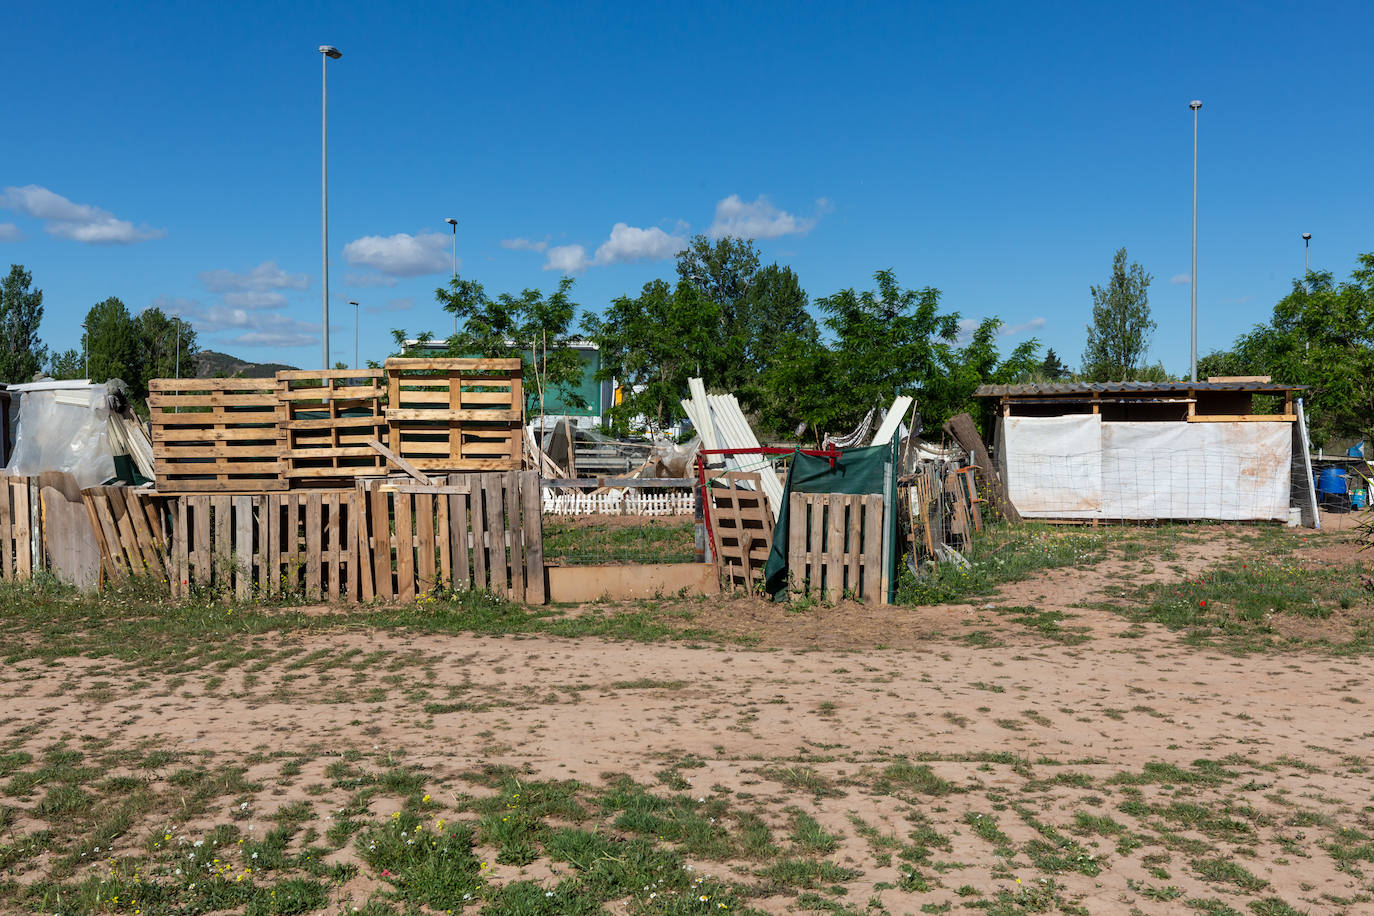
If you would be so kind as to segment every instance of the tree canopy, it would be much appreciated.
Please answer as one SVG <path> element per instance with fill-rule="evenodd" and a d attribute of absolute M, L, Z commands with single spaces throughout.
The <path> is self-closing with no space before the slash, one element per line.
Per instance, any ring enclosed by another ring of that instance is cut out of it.
<path fill-rule="evenodd" d="M 0 283 L 0 383 L 15 384 L 31 381 L 46 360 L 46 348 L 39 339 L 38 332 L 43 314 L 43 291 L 32 287 L 32 275 L 20 265 L 12 264 L 9 274 Z"/>
<path fill-rule="evenodd" d="M 1127 252 L 1124 247 L 1115 252 L 1111 275 L 1106 286 L 1090 286 L 1093 301 L 1092 322 L 1087 329 L 1087 340 L 1082 361 L 1082 372 L 1089 381 L 1129 381 L 1142 368 L 1156 324 L 1152 319 L 1148 302 L 1148 290 L 1152 277 L 1137 263 L 1133 262 L 1127 267 Z"/>

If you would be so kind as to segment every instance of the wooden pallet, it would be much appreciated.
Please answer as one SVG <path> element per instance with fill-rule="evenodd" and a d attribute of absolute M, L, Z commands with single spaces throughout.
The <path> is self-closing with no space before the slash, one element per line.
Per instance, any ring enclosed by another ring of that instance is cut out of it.
<path fill-rule="evenodd" d="M 160 493 L 207 491 L 264 491 L 285 489 L 285 404 L 278 398 L 276 379 L 150 379 L 149 402 L 156 486 Z"/>
<path fill-rule="evenodd" d="M 523 457 L 522 424 L 524 399 L 520 359 L 439 359 L 395 358 L 386 360 L 387 401 L 386 414 L 390 448 L 416 468 L 426 471 L 491 471 L 520 469 Z"/>
<path fill-rule="evenodd" d="M 772 546 L 774 520 L 763 492 L 760 473 L 725 472 L 707 486 L 713 551 L 717 574 L 723 588 L 741 588 L 752 592 L 756 583 L 762 585 L 764 570 Z"/>
<path fill-rule="evenodd" d="M 808 593 L 823 594 L 826 600 L 837 601 L 847 596 L 869 603 L 885 604 L 887 583 L 882 571 L 884 498 L 880 495 L 811 494 L 793 492 L 790 496 L 788 530 L 788 565 L 793 587 Z"/>
<path fill-rule="evenodd" d="M 304 371 L 281 371 L 276 374 L 277 396 L 283 407 L 284 453 L 285 475 L 293 486 L 313 487 L 351 485 L 354 477 L 384 476 L 388 470 L 385 458 L 366 443 L 370 440 L 387 441 L 387 421 L 383 412 L 383 400 L 386 396 L 384 369 Z"/>
<path fill-rule="evenodd" d="M 41 524 L 41 512 L 36 512 L 36 478 L 0 475 L 0 580 L 21 580 L 30 578 L 35 570 L 35 524 Z M 41 568 L 41 552 L 38 560 Z"/>

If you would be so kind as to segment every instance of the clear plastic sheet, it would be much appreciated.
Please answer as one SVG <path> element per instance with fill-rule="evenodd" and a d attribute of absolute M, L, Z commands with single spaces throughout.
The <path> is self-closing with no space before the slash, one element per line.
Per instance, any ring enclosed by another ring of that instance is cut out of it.
<path fill-rule="evenodd" d="M 17 475 L 36 475 L 47 470 L 71 473 L 82 488 L 100 485 L 115 475 L 113 456 L 107 430 L 111 413 L 107 400 L 107 385 L 81 382 L 36 382 L 7 389 L 18 398 L 13 453 L 5 472 Z"/>

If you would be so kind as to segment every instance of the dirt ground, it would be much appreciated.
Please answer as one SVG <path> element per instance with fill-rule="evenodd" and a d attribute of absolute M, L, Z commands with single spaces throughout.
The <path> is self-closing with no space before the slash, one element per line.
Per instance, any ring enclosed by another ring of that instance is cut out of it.
<path fill-rule="evenodd" d="M 342 630 L 305 638 L 251 637 L 267 648 L 291 644 L 321 660 L 356 648 L 405 661 L 359 683 L 322 663 L 302 667 L 282 662 L 188 676 L 119 668 L 99 659 L 23 662 L 0 670 L 6 733 L 25 734 L 34 754 L 60 740 L 102 735 L 223 760 L 282 748 L 307 754 L 300 776 L 252 801 L 261 813 L 304 798 L 327 820 L 338 797 L 306 791 L 340 753 L 353 749 L 378 765 L 400 759 L 424 772 L 439 801 L 462 785 L 462 775 L 494 762 L 522 767 L 532 778 L 574 779 L 595 785 L 620 772 L 649 784 L 672 762 L 693 759 L 680 773 L 694 794 L 723 796 L 751 808 L 785 834 L 789 810 L 800 808 L 841 839 L 829 859 L 859 872 L 834 899 L 859 911 L 936 912 L 1043 882 L 1048 872 L 1024 853 L 1009 856 L 972 826 L 975 816 L 989 815 L 1015 850 L 1044 837 L 1069 837 L 1101 867 L 1054 870 L 1055 899 L 1095 914 L 1180 913 L 1188 900 L 1211 900 L 1240 912 L 1281 913 L 1273 897 L 1309 913 L 1371 913 L 1374 862 L 1329 851 L 1340 829 L 1370 832 L 1374 789 L 1374 696 L 1368 659 L 1299 654 L 1234 656 L 1186 646 L 1175 633 L 1084 607 L 1112 583 L 1178 575 L 1169 565 L 1120 563 L 1045 572 L 978 604 L 914 609 L 843 604 L 796 613 L 760 600 L 724 599 L 694 607 L 694 624 L 759 639 L 758 646 L 613 642 L 591 638 L 435 636 Z M 921 822 L 946 837 L 928 891 L 902 890 L 903 862 L 883 855 L 875 835 L 901 841 Z M 998 607 L 1062 609 L 1092 637 L 1079 645 L 1059 644 L 1005 624 Z M 882 785 L 884 770 L 901 760 L 924 760 L 946 788 L 934 794 Z M 1234 538 L 1183 546 L 1174 564 L 1191 576 L 1240 549 Z M 1255 880 L 1248 884 L 1204 874 L 1211 859 L 1239 863 Z M 702 871 L 745 881 L 748 862 L 699 862 Z M 341 892 L 340 903 L 367 899 L 376 879 L 361 876 Z M 1140 841 L 1130 843 L 1078 815 L 1109 818 Z M 762 910 L 795 908 L 795 896 L 750 900 Z M 248 778 L 274 776 L 281 763 L 256 763 Z M 1233 823 L 1228 829 L 1187 811 L 1186 804 Z M 1333 541 L 1325 555 L 1344 558 L 1352 548 Z M 522 869 L 497 865 L 497 877 L 518 877 Z M 548 866 L 536 864 L 523 873 L 542 878 Z M 1221 769 L 1222 778 L 1185 778 Z"/>

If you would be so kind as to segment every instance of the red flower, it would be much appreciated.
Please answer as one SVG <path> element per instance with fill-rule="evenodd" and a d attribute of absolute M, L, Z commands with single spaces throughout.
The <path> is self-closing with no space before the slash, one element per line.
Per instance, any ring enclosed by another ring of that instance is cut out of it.
<path fill-rule="evenodd" d="M 1199 606 L 1205 608 L 1207 603 L 1205 599 L 1204 599 L 1199 602 Z"/>

